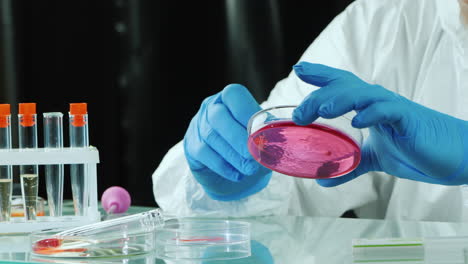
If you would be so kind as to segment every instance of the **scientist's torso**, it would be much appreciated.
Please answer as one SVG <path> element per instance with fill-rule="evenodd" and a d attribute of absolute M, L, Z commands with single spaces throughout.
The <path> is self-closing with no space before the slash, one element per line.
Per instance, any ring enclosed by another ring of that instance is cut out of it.
<path fill-rule="evenodd" d="M 432 0 L 424 1 L 402 0 L 372 1 L 368 0 L 347 9 L 350 23 L 356 23 L 355 28 L 343 26 L 341 34 L 350 42 L 337 44 L 342 45 L 343 53 L 350 52 L 347 62 L 337 62 L 337 66 L 347 68 L 369 82 L 379 84 L 425 106 L 468 121 L 468 29 L 461 24 L 458 2 L 454 0 Z M 333 190 L 323 191 L 325 196 L 334 195 L 342 198 L 346 208 L 355 210 L 360 217 L 441 221 L 468 220 L 468 187 L 435 185 L 397 178 L 378 172 L 372 172 Z M 305 205 L 309 205 L 305 200 L 319 188 L 316 184 L 306 180 L 296 180 L 299 200 Z M 313 214 L 318 210 L 326 214 L 327 209 L 313 204 L 300 209 L 300 214 Z M 313 45 L 301 60 L 317 62 Z M 305 94 L 309 92 L 306 87 L 298 87 L 299 91 Z M 361 21 L 353 19 L 360 15 L 365 16 Z M 323 37 L 339 39 L 341 37 L 323 35 Z M 327 57 L 318 59 L 326 64 Z M 358 33 L 351 29 L 364 30 Z"/>

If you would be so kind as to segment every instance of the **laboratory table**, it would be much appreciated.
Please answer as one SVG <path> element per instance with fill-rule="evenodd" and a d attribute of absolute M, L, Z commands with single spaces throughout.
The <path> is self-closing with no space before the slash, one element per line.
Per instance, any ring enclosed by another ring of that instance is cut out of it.
<path fill-rule="evenodd" d="M 0 248 L 0 263 L 12 262 L 27 263 L 143 263 L 244 263 L 252 264 L 257 263 L 265 264 L 270 263 L 284 263 L 293 264 L 297 263 L 334 264 L 354 263 L 352 256 L 352 240 L 358 238 L 411 238 L 449 236 L 468 236 L 468 223 L 427 222 L 378 220 L 346 218 L 307 217 L 281 216 L 267 216 L 261 217 L 235 219 L 251 222 L 251 234 L 252 256 L 247 258 L 232 260 L 201 262 L 175 261 L 157 259 L 150 254 L 129 258 L 74 260 L 56 259 L 39 259 L 28 252 L 26 244 L 28 237 L 16 236 L 0 236 L 0 244 L 9 243 L 13 245 L 17 243 L 13 250 L 6 252 Z M 139 207 L 133 206 L 129 212 L 134 213 L 152 209 L 148 207 Z M 410 263 L 429 263 L 423 261 Z"/>

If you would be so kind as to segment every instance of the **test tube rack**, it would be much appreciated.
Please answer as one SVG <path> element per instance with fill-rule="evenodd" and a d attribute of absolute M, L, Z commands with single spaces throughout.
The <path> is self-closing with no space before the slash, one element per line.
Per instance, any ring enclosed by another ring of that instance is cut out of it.
<path fill-rule="evenodd" d="M 0 165 L 10 165 L 14 166 L 23 165 L 56 165 L 61 164 L 65 165 L 74 164 L 87 164 L 85 179 L 86 201 L 84 206 L 85 210 L 82 216 L 69 215 L 59 216 L 38 216 L 36 220 L 28 221 L 21 217 L 11 218 L 10 222 L 0 222 L 0 235 L 4 234 L 21 233 L 29 233 L 35 231 L 54 228 L 66 228 L 79 226 L 100 221 L 100 213 L 98 209 L 97 182 L 97 165 L 99 162 L 99 153 L 96 147 L 91 146 L 83 148 L 68 148 L 54 149 L 48 148 L 26 149 L 16 149 L 0 150 Z M 39 175 L 40 179 L 44 178 Z"/>

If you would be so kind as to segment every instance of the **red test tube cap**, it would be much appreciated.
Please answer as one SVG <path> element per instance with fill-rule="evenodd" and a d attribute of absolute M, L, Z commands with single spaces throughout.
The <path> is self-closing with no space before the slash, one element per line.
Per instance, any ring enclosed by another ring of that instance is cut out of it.
<path fill-rule="evenodd" d="M 72 121 L 71 119 L 71 124 L 76 127 L 81 127 L 85 125 L 86 123 L 86 121 L 84 117 L 87 113 L 87 104 L 85 103 L 70 103 L 70 108 L 69 112 L 73 117 Z"/>
<path fill-rule="evenodd" d="M 33 126 L 35 123 L 35 118 L 32 116 L 36 114 L 36 103 L 20 103 L 19 106 L 19 114 L 23 116 L 22 117 L 20 121 L 20 124 L 23 126 Z"/>
<path fill-rule="evenodd" d="M 0 128 L 5 128 L 9 126 L 9 121 L 8 116 L 11 115 L 10 106 L 10 104 L 0 104 Z"/>
<path fill-rule="evenodd" d="M 71 115 L 82 115 L 87 114 L 87 103 L 70 103 L 70 111 L 69 111 Z"/>
<path fill-rule="evenodd" d="M 19 106 L 19 114 L 26 115 L 31 115 L 36 114 L 36 103 L 20 103 Z"/>
<path fill-rule="evenodd" d="M 0 115 L 2 116 L 9 115 L 11 114 L 10 105 L 11 104 L 0 104 Z"/>

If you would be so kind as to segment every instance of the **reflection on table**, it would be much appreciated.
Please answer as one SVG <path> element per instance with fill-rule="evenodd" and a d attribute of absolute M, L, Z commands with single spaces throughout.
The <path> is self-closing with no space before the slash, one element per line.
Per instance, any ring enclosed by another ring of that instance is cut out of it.
<path fill-rule="evenodd" d="M 421 222 L 411 221 L 396 221 L 338 218 L 303 217 L 283 216 L 261 217 L 237 219 L 251 223 L 251 242 L 252 256 L 244 259 L 217 261 L 183 261 L 160 260 L 150 254 L 129 258 L 76 260 L 52 259 L 41 259 L 31 255 L 29 251 L 29 241 L 27 236 L 0 236 L 0 260 L 8 261 L 41 263 L 45 262 L 52 263 L 213 263 L 260 263 L 264 264 L 271 263 L 321 263 L 334 264 L 353 263 L 352 254 L 352 240 L 358 238 L 410 238 L 452 236 L 468 236 L 468 223 Z M 134 207 L 129 211 L 135 213 L 150 209 Z"/>

